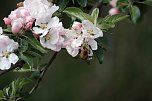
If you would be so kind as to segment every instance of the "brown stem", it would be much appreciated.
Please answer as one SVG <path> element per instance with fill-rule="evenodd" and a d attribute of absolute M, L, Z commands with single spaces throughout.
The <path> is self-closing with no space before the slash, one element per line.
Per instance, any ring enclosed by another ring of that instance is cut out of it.
<path fill-rule="evenodd" d="M 29 93 L 30 94 L 31 94 L 36 90 L 37 90 L 38 87 L 40 83 L 43 79 L 48 69 L 51 65 L 55 59 L 58 53 L 59 52 L 55 52 L 54 54 L 45 68 L 42 68 L 41 73 L 41 77 L 40 77 L 35 85 Z"/>

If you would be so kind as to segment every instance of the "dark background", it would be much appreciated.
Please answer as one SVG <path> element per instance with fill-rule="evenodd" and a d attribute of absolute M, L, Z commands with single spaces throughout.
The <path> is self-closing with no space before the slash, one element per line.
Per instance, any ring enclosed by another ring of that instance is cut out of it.
<path fill-rule="evenodd" d="M 144 15 L 142 20 L 139 24 L 135 25 L 127 20 L 119 23 L 113 31 L 114 32 L 110 37 L 111 47 L 106 54 L 103 64 L 101 65 L 98 64 L 97 60 L 93 60 L 90 65 L 89 65 L 83 61 L 76 59 L 70 58 L 72 57 L 65 52 L 67 51 L 61 51 L 59 55 L 52 66 L 54 67 L 48 71 L 46 76 L 42 83 L 40 88 L 27 100 L 30 101 L 152 101 L 152 24 L 151 26 L 152 20 L 152 7 L 148 7 Z M 10 13 L 10 11 L 14 9 L 16 4 L 20 0 L 0 0 L 0 26 L 4 26 L 2 19 Z M 1 89 L 12 80 L 16 76 L 12 73 L 4 76 L 0 78 L 0 87 Z M 101 10 L 102 12 L 105 10 Z"/>

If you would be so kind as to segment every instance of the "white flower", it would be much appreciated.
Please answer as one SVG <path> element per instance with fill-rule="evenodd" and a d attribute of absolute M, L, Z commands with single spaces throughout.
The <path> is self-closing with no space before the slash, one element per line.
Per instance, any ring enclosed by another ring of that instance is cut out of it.
<path fill-rule="evenodd" d="M 3 34 L 3 30 L 1 26 L 0 29 L 0 35 Z"/>
<path fill-rule="evenodd" d="M 54 29 L 49 29 L 51 30 L 46 30 L 40 37 L 40 42 L 42 45 L 44 47 L 49 49 L 56 50 L 57 46 L 56 48 L 56 45 L 58 43 L 60 36 L 59 37 L 59 32 L 58 31 Z"/>
<path fill-rule="evenodd" d="M 16 42 L 13 41 L 15 40 L 10 39 L 8 36 L 0 35 L 0 69 L 3 70 L 9 69 L 11 66 L 11 64 L 15 64 L 19 59 L 17 55 L 13 53 L 17 48 L 18 50 L 18 43 Z"/>
<path fill-rule="evenodd" d="M 46 32 L 44 31 L 51 29 L 49 28 L 54 28 L 59 26 L 60 25 L 59 18 L 58 17 L 54 17 L 52 18 L 47 21 L 47 17 L 45 22 L 44 19 L 39 20 L 41 19 L 37 20 L 36 25 L 39 27 L 34 27 L 33 29 L 34 33 L 39 34 L 43 34 L 43 32 Z"/>
<path fill-rule="evenodd" d="M 52 5 L 52 3 L 50 3 L 46 0 L 25 0 L 24 2 L 24 6 L 27 10 L 28 8 L 28 10 L 33 18 L 37 19 L 46 18 L 46 17 L 51 18 L 53 13 L 57 11 L 59 8 L 58 6 Z"/>
<path fill-rule="evenodd" d="M 73 57 L 76 57 L 78 55 L 79 51 L 79 47 L 75 48 L 71 47 L 73 46 L 67 45 L 66 48 L 67 52 Z"/>
<path fill-rule="evenodd" d="M 81 32 L 73 29 L 69 30 L 68 29 L 65 35 L 66 36 L 65 40 L 64 45 L 67 51 L 72 57 L 76 57 L 78 55 L 79 51 L 81 45 L 83 40 L 81 38 L 81 34 L 80 36 Z"/>
<path fill-rule="evenodd" d="M 97 43 L 94 39 L 90 38 L 85 38 L 84 42 L 83 43 L 85 47 L 91 48 L 91 50 L 97 50 L 98 46 L 97 48 Z"/>
<path fill-rule="evenodd" d="M 94 39 L 100 37 L 104 36 L 103 35 L 103 32 L 91 22 L 87 20 L 83 20 L 85 21 L 82 21 L 82 28 L 83 36 L 86 37 L 90 37 Z"/>

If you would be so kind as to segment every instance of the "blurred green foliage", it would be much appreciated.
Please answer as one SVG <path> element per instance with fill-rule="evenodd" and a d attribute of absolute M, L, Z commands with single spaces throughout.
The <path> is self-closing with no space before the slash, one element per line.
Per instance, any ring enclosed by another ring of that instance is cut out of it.
<path fill-rule="evenodd" d="M 74 59 L 70 56 L 63 50 L 54 62 L 53 67 L 54 68 L 49 70 L 42 83 L 40 88 L 36 91 L 28 101 L 152 101 L 152 45 L 151 47 L 152 39 L 152 30 L 151 26 L 152 18 L 151 19 L 152 13 L 151 14 L 152 7 L 148 7 L 146 13 L 144 8 L 142 8 L 145 13 L 142 20 L 139 24 L 135 25 L 128 21 L 127 20 L 118 24 L 117 27 L 113 31 L 115 32 L 109 37 L 112 47 L 106 53 L 104 61 L 102 65 L 99 65 L 97 61 L 92 61 L 90 65 L 83 61 L 78 59 Z M 1 4 L 0 9 L 0 25 L 4 27 L 2 19 L 9 14 L 11 10 L 15 9 L 16 3 L 20 0 L 11 0 L 13 1 L 7 0 L 1 0 L 0 3 Z M 18 76 L 14 73 L 10 73 L 0 78 L 0 89 L 2 88 L 12 80 Z M 106 9 L 101 9 L 100 12 L 101 15 L 105 14 Z"/>

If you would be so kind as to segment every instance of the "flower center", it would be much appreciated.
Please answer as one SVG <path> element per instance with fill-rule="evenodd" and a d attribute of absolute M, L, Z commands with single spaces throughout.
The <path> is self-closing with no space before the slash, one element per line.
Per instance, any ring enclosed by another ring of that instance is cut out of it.
<path fill-rule="evenodd" d="M 86 31 L 88 32 L 86 33 L 93 34 L 93 29 L 90 29 Z"/>
<path fill-rule="evenodd" d="M 44 36 L 46 42 L 47 41 L 51 39 L 51 33 L 50 32 Z"/>
<path fill-rule="evenodd" d="M 42 23 L 41 22 L 40 27 L 43 29 L 47 28 L 47 24 L 49 23 Z"/>
<path fill-rule="evenodd" d="M 4 57 L 8 58 L 8 57 L 10 53 L 8 52 L 6 51 L 8 50 L 6 50 L 2 51 L 3 58 Z"/>

